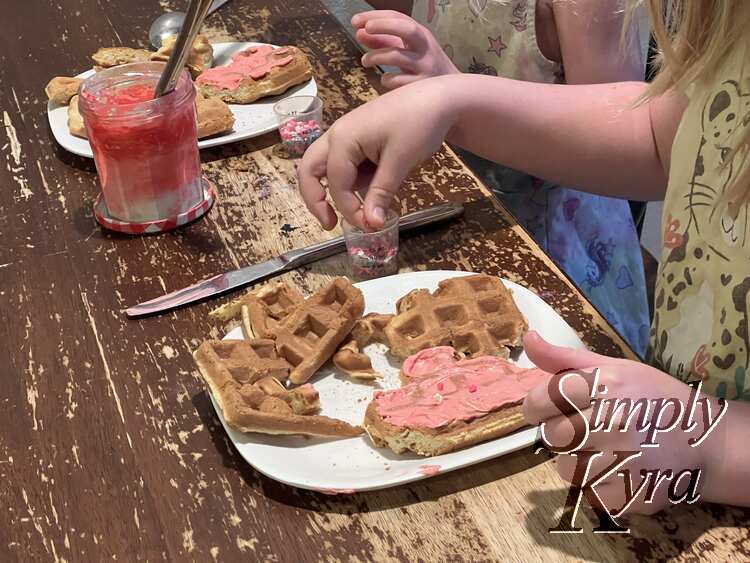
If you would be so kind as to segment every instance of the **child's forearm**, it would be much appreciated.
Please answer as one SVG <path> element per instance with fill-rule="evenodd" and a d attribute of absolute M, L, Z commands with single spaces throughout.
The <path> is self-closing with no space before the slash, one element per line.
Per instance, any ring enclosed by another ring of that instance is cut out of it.
<path fill-rule="evenodd" d="M 633 103 L 643 91 L 644 83 L 628 83 L 578 86 L 533 84 L 493 77 L 470 75 L 457 75 L 429 79 L 439 91 L 452 126 L 447 140 L 494 161 L 545 179 L 600 194 L 643 200 L 662 199 L 666 188 L 667 176 L 654 139 L 660 137 L 652 128 L 650 106 L 652 102 L 633 108 Z"/>

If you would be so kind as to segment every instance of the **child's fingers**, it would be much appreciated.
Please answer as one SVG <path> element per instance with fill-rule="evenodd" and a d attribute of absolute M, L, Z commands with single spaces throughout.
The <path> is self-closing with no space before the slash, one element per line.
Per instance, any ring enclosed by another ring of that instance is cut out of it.
<path fill-rule="evenodd" d="M 359 166 L 366 158 L 359 150 L 356 142 L 339 133 L 334 140 L 333 148 L 329 151 L 327 165 L 327 176 L 329 191 L 337 209 L 348 222 L 359 227 L 364 227 L 362 203 L 355 193 L 359 170 Z"/>
<path fill-rule="evenodd" d="M 364 28 L 370 35 L 390 35 L 398 37 L 403 41 L 405 47 L 421 53 L 426 50 L 428 46 L 427 40 L 423 33 L 420 25 L 410 18 L 385 18 L 383 19 L 374 19 L 367 22 Z"/>
<path fill-rule="evenodd" d="M 569 451 L 582 448 L 589 449 L 588 440 L 582 445 L 581 440 L 586 437 L 585 432 L 591 418 L 591 408 L 581 409 L 581 414 L 573 416 L 564 416 L 560 415 L 541 421 L 542 427 L 543 438 L 546 444 L 556 450 Z"/>
<path fill-rule="evenodd" d="M 423 78 L 423 76 L 417 74 L 401 73 L 386 73 L 381 76 L 381 84 L 387 89 L 392 90 L 419 80 Z"/>
<path fill-rule="evenodd" d="M 396 48 L 404 48 L 403 42 L 400 38 L 389 35 L 373 35 L 368 33 L 363 29 L 358 29 L 355 34 L 356 39 L 360 44 L 369 49 L 379 49 L 391 47 Z"/>
<path fill-rule="evenodd" d="M 299 187 L 302 196 L 308 209 L 319 221 L 326 230 L 332 230 L 336 225 L 338 219 L 333 209 L 326 199 L 326 191 L 320 181 L 326 174 L 326 166 L 328 150 L 328 135 L 324 135 L 308 148 L 297 170 Z"/>
<path fill-rule="evenodd" d="M 328 189 L 339 212 L 348 222 L 359 227 L 363 227 L 362 203 L 355 193 L 355 185 L 357 181 L 357 168 L 362 159 L 358 157 L 352 158 L 352 154 L 345 150 L 335 150 L 328 155 Z"/>
<path fill-rule="evenodd" d="M 410 17 L 400 12 L 393 10 L 371 10 L 356 14 L 352 17 L 351 22 L 352 26 L 356 29 L 361 29 L 370 21 L 380 19 L 404 19 L 414 21 Z"/>
<path fill-rule="evenodd" d="M 537 367 L 550 373 L 556 373 L 564 370 L 581 369 L 615 363 L 617 360 L 588 351 L 552 345 L 546 341 L 535 331 L 529 331 L 524 339 L 524 348 L 529 358 Z"/>
<path fill-rule="evenodd" d="M 527 395 L 523 404 L 523 412 L 525 420 L 530 424 L 534 425 L 549 419 L 560 416 L 575 413 L 576 407 L 580 410 L 586 409 L 591 402 L 590 389 L 590 384 L 582 377 L 575 372 L 564 376 L 559 386 L 551 388 L 552 376 L 532 389 Z"/>
<path fill-rule="evenodd" d="M 362 65 L 366 67 L 385 66 L 399 67 L 402 71 L 411 72 L 415 70 L 418 63 L 418 56 L 412 51 L 400 48 L 384 48 L 371 51 L 363 55 L 362 60 Z"/>
<path fill-rule="evenodd" d="M 369 226 L 376 229 L 382 228 L 385 223 L 386 211 L 390 206 L 396 194 L 408 171 L 404 171 L 399 164 L 400 159 L 386 147 L 383 152 L 364 200 L 364 216 Z"/>

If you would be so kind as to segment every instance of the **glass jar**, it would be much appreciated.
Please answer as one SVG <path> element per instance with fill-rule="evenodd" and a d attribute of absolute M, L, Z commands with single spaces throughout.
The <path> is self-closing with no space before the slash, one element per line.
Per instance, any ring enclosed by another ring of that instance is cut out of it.
<path fill-rule="evenodd" d="M 173 92 L 160 98 L 154 98 L 154 91 L 165 64 L 159 61 L 124 65 L 100 71 L 83 82 L 80 93 L 79 106 L 93 152 L 105 203 L 111 216 L 125 222 L 145 222 L 171 218 L 188 211 L 202 200 L 201 170 L 198 150 L 194 86 L 187 70 L 182 73 Z"/>

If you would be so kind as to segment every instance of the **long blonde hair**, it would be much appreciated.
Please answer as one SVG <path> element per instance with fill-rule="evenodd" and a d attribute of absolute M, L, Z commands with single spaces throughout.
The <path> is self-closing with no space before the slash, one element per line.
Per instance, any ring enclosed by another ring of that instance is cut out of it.
<path fill-rule="evenodd" d="M 660 71 L 650 87 L 651 94 L 658 94 L 672 88 L 682 89 L 697 79 L 709 78 L 744 37 L 747 30 L 746 25 L 750 18 L 750 3 L 745 0 L 647 0 L 652 22 L 652 30 L 660 51 L 657 61 Z"/>
<path fill-rule="evenodd" d="M 750 0 L 646 0 L 651 16 L 653 34 L 657 42 L 659 53 L 656 62 L 659 72 L 647 91 L 649 97 L 661 94 L 671 89 L 683 90 L 695 81 L 710 79 L 736 47 L 746 40 L 750 18 Z M 736 216 L 742 205 L 750 202 L 750 170 L 746 170 L 736 181 L 727 194 L 731 212 Z M 750 151 L 750 127 L 728 161 L 738 155 L 744 165 Z M 645 0 L 633 0 L 630 13 L 639 5 Z"/>

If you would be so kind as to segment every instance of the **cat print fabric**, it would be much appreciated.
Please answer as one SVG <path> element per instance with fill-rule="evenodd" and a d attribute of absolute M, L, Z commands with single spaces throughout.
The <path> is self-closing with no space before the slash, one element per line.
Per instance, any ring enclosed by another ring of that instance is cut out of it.
<path fill-rule="evenodd" d="M 650 323 L 640 247 L 628 202 L 585 193 L 547 183 L 523 173 L 496 164 L 460 150 L 462 157 L 537 241 L 578 286 L 638 354 L 644 355 L 648 341 Z M 460 71 L 544 83 L 563 83 L 565 74 L 561 65 L 545 58 L 538 46 L 536 34 L 536 0 L 415 0 L 412 16 L 430 30 Z M 649 37 L 643 35 L 644 53 Z"/>
<path fill-rule="evenodd" d="M 724 398 L 750 400 L 750 383 L 747 379 L 750 350 L 748 331 L 748 312 L 750 300 L 750 238 L 747 197 L 750 186 L 736 183 L 747 170 L 746 153 L 737 149 L 748 130 L 750 119 L 750 79 L 742 72 L 748 51 L 741 49 L 738 55 L 730 59 L 711 83 L 695 85 L 689 93 L 690 102 L 677 133 L 672 150 L 672 170 L 664 206 L 662 259 L 655 295 L 655 312 L 648 358 L 653 364 L 685 381 L 703 380 L 706 391 Z"/>

